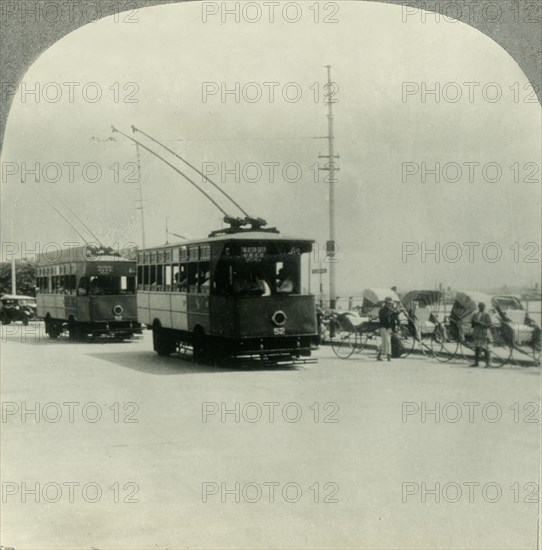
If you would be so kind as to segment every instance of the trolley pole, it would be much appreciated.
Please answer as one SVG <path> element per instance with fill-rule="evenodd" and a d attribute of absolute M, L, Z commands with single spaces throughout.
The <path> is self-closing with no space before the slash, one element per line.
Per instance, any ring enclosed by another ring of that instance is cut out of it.
<path fill-rule="evenodd" d="M 335 163 L 335 159 L 340 157 L 335 155 L 334 148 L 334 128 L 333 124 L 334 118 L 332 105 L 338 101 L 333 98 L 333 90 L 331 78 L 331 65 L 326 65 L 327 71 L 327 93 L 324 97 L 326 98 L 325 102 L 328 106 L 328 156 L 328 164 L 326 169 L 329 171 L 329 240 L 326 244 L 327 257 L 329 258 L 329 304 L 331 309 L 335 309 L 336 305 L 336 266 L 334 257 L 336 252 L 335 235 L 335 193 L 334 184 L 336 183 L 335 176 L 337 169 Z"/>

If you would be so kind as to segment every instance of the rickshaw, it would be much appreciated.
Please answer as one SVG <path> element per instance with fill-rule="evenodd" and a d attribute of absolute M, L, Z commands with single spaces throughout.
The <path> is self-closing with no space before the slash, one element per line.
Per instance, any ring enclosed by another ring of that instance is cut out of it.
<path fill-rule="evenodd" d="M 364 291 L 362 307 L 359 313 L 349 311 L 341 313 L 336 312 L 331 321 L 333 325 L 333 336 L 331 340 L 332 349 L 337 356 L 344 359 L 348 358 L 355 352 L 365 352 L 371 357 L 376 357 L 381 346 L 379 331 L 380 326 L 379 317 L 379 312 L 383 305 L 386 297 L 391 297 L 397 314 L 399 325 L 399 336 L 401 340 L 400 357 L 406 357 L 411 353 L 416 343 L 415 333 L 406 311 L 396 293 L 392 290 L 379 288 L 369 288 Z M 395 346 L 392 340 L 392 351 Z"/>
<path fill-rule="evenodd" d="M 33 297 L 22 295 L 6 295 L 1 296 L 0 302 L 1 306 L 0 311 L 0 320 L 3 325 L 7 325 L 14 321 L 21 321 L 25 326 L 28 325 L 29 321 L 36 318 L 36 299 Z"/>
<path fill-rule="evenodd" d="M 438 318 L 438 314 L 437 310 L 443 299 L 443 292 L 436 290 L 414 290 L 407 293 L 402 299 L 402 303 L 407 313 L 408 318 L 411 324 L 411 330 L 415 331 L 418 347 L 422 354 L 434 356 L 436 351 L 441 347 L 441 343 L 446 340 L 446 329 L 444 325 Z"/>
<path fill-rule="evenodd" d="M 474 314 L 477 310 L 479 303 L 485 303 L 485 311 L 490 315 L 491 325 L 489 329 L 489 345 L 493 366 L 502 366 L 511 360 L 513 347 L 513 340 L 510 329 L 500 316 L 491 297 L 485 293 L 474 291 L 462 291 L 457 293 L 450 315 L 445 325 L 445 338 L 435 343 L 434 352 L 436 358 L 442 361 L 447 361 L 458 356 L 467 360 L 472 358 L 474 351 L 472 320 Z"/>

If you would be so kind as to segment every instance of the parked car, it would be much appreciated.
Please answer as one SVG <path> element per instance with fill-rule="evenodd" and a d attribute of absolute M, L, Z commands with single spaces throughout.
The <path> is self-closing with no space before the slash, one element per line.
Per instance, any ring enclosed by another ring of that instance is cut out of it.
<path fill-rule="evenodd" d="M 5 295 L 0 298 L 0 320 L 3 325 L 7 325 L 14 321 L 22 321 L 23 325 L 27 325 L 29 321 L 36 318 L 37 307 L 35 298 L 33 297 L 21 295 Z"/>
<path fill-rule="evenodd" d="M 522 345 L 533 341 L 533 338 L 540 337 L 540 328 L 533 319 L 531 319 L 518 298 L 514 296 L 501 296 L 494 296 L 491 303 L 500 316 L 502 322 L 508 325 L 512 333 L 515 344 Z"/>

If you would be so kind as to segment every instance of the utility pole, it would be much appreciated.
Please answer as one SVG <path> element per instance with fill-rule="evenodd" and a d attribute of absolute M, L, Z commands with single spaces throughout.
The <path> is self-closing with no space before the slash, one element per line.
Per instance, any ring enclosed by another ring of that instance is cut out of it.
<path fill-rule="evenodd" d="M 334 310 L 336 306 L 336 290 L 335 255 L 336 251 L 335 236 L 335 192 L 334 185 L 337 181 L 334 174 L 338 170 L 335 164 L 335 159 L 340 157 L 334 153 L 334 132 L 333 121 L 334 119 L 332 105 L 338 101 L 332 97 L 334 95 L 331 78 L 331 65 L 326 65 L 328 78 L 326 86 L 327 90 L 324 101 L 328 106 L 328 137 L 328 155 L 319 155 L 319 158 L 328 158 L 327 166 L 320 169 L 329 171 L 329 239 L 326 244 L 327 257 L 329 258 L 329 307 Z"/>
<path fill-rule="evenodd" d="M 137 143 L 135 144 L 136 150 L 137 163 L 138 173 L 138 188 L 139 200 L 138 198 L 139 206 L 135 208 L 140 210 L 142 239 L 142 248 L 146 249 L 145 238 L 144 210 L 143 203 L 142 178 L 141 175 L 141 158 L 139 145 Z"/>
<path fill-rule="evenodd" d="M 11 294 L 15 295 L 17 294 L 16 275 L 15 253 L 14 255 L 13 253 L 11 263 Z M 12 203 L 11 222 L 11 240 L 13 244 L 14 223 L 15 207 L 15 203 Z"/>

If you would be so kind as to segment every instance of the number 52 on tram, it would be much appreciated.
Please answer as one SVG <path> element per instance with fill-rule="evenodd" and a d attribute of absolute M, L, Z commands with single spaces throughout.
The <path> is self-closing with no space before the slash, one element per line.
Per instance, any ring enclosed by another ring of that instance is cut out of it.
<path fill-rule="evenodd" d="M 160 355 L 168 355 L 186 346 L 192 347 L 195 360 L 204 360 L 213 357 L 230 357 L 253 356 L 271 360 L 296 360 L 309 357 L 317 345 L 317 330 L 315 300 L 313 295 L 303 295 L 301 291 L 301 256 L 312 252 L 313 241 L 287 238 L 269 231 L 240 230 L 222 233 L 214 232 L 206 239 L 138 251 L 137 286 L 138 319 L 152 329 L 154 350 Z"/>

